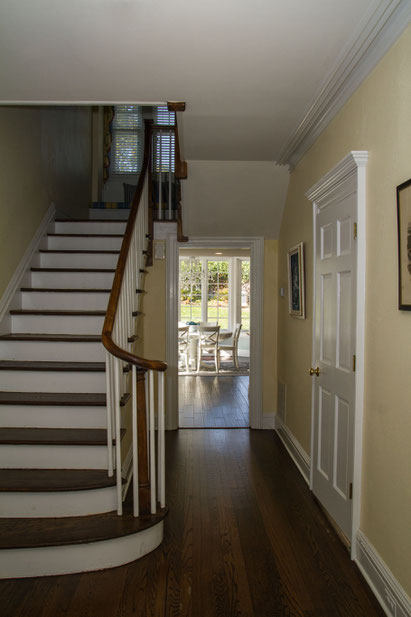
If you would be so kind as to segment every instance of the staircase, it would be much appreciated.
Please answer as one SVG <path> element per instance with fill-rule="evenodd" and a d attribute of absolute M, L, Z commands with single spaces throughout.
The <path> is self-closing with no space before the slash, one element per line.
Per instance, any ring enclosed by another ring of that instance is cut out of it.
<path fill-rule="evenodd" d="M 0 336 L 0 578 L 61 574 L 113 567 L 133 560 L 156 548 L 162 539 L 165 508 L 158 508 L 156 513 L 133 516 L 132 504 L 126 499 L 122 516 L 117 515 L 117 496 L 115 475 L 108 477 L 107 415 L 106 402 L 106 353 L 101 341 L 102 328 L 126 222 L 114 220 L 54 220 L 16 297 L 17 307 L 10 310 L 10 333 Z M 126 409 L 131 393 L 121 394 L 120 407 Z M 115 462 L 116 443 L 114 438 L 110 447 Z M 117 434 L 123 439 L 126 431 L 122 429 Z M 122 372 L 127 373 L 129 367 L 125 364 Z"/>

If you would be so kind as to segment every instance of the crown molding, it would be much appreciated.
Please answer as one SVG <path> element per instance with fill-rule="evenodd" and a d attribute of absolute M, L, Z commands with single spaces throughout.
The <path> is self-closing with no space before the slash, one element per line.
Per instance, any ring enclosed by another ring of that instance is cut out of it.
<path fill-rule="evenodd" d="M 278 160 L 278 164 L 287 164 L 293 168 L 354 92 L 405 29 L 411 20 L 411 0 L 382 0 L 376 9 L 356 36 L 343 51 L 338 60 L 335 68 L 326 79 L 308 110 L 282 150 Z"/>
<path fill-rule="evenodd" d="M 304 195 L 312 202 L 317 202 L 327 196 L 330 190 L 332 190 L 350 177 L 358 168 L 365 167 L 368 161 L 368 151 L 351 151 L 329 172 L 307 191 Z"/>

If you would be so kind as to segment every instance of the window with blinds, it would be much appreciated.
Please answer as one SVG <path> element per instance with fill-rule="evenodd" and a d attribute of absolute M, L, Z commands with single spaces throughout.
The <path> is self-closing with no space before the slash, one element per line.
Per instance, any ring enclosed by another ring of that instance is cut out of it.
<path fill-rule="evenodd" d="M 141 169 L 143 152 L 143 125 L 142 108 L 139 106 L 125 105 L 116 105 L 114 116 L 112 123 L 111 167 L 111 175 L 115 176 L 134 175 L 139 173 Z"/>
<path fill-rule="evenodd" d="M 155 131 L 153 138 L 153 171 L 158 172 L 167 173 L 171 170 L 172 174 L 175 170 L 175 139 L 174 132 L 167 131 L 167 128 L 162 131 Z M 167 106 L 160 106 L 155 109 L 154 118 L 154 122 L 156 125 L 175 126 L 175 112 L 169 112 Z"/>

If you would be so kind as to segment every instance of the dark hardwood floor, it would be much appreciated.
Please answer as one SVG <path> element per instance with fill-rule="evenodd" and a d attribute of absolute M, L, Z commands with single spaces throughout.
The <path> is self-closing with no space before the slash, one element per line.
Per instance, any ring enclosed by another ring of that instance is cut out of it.
<path fill-rule="evenodd" d="M 249 376 L 189 376 L 179 376 L 178 380 L 179 394 L 179 427 L 184 428 L 244 428 L 249 426 L 249 407 L 248 394 Z"/>
<path fill-rule="evenodd" d="M 385 617 L 383 612 L 343 546 L 322 514 L 305 483 L 275 433 L 271 431 L 217 430 L 186 430 L 167 433 L 167 501 L 170 511 L 166 522 L 164 542 L 157 550 L 138 561 L 115 569 L 87 574 L 0 582 L 0 612 L 3 617 L 284 617 Z"/>

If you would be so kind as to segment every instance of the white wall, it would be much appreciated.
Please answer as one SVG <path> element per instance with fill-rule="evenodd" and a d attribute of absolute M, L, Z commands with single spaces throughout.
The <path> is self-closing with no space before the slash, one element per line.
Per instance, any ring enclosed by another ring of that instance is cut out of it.
<path fill-rule="evenodd" d="M 189 236 L 263 236 L 269 238 L 277 238 L 279 231 L 289 179 L 288 169 L 272 162 L 260 161 L 188 161 L 188 179 L 182 182 L 184 213 L 184 232 Z"/>

